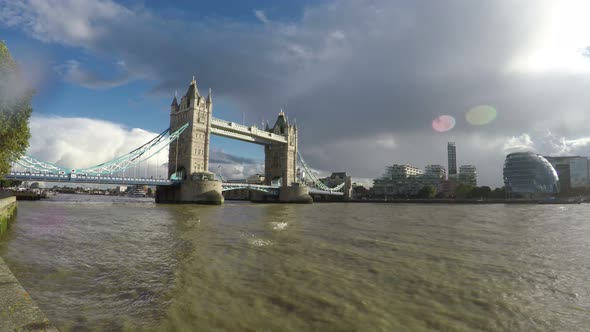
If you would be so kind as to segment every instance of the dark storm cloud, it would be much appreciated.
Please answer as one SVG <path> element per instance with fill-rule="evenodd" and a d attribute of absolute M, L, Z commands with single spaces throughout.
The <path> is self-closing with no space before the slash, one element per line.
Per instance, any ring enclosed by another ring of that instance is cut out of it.
<path fill-rule="evenodd" d="M 478 165 L 482 182 L 497 185 L 501 180 L 501 166 L 507 139 L 516 142 L 522 134 L 550 130 L 556 136 L 579 137 L 590 129 L 588 115 L 590 82 L 586 76 L 555 72 L 542 75 L 516 70 L 510 67 L 515 55 L 523 50 L 542 24 L 541 17 L 550 2 L 478 1 L 335 1 L 307 8 L 299 21 L 291 24 L 277 22 L 260 10 L 256 16 L 266 18 L 265 24 L 236 22 L 229 19 L 209 19 L 195 12 L 192 20 L 163 18 L 146 8 L 130 9 L 109 1 L 80 5 L 73 1 L 57 2 L 51 6 L 21 6 L 0 0 L 0 20 L 10 26 L 21 26 L 37 39 L 81 47 L 102 56 L 125 60 L 130 76 L 125 79 L 148 78 L 156 82 L 151 92 L 171 95 L 174 90 L 182 90 L 194 74 L 202 90 L 212 87 L 216 96 L 234 101 L 251 118 L 267 118 L 283 107 L 291 119 L 296 118 L 301 132 L 300 145 L 310 164 L 321 170 L 346 170 L 359 177 L 377 177 L 385 164 L 408 163 L 423 166 L 428 163 L 446 164 L 446 141 L 457 141 L 459 162 Z M 493 105 L 498 111 L 498 118 L 488 126 L 474 127 L 465 122 L 464 115 L 469 108 L 482 104 Z M 448 133 L 435 133 L 430 122 L 441 113 L 457 118 L 457 126 Z M 55 14 L 54 6 L 60 6 L 65 17 Z M 544 150 L 542 139 L 536 149 Z"/>

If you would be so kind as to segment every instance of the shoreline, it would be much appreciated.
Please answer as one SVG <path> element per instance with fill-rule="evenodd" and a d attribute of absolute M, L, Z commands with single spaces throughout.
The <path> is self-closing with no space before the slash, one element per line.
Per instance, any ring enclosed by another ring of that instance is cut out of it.
<path fill-rule="evenodd" d="M 46 316 L 23 287 L 2 258 L 0 256 L 0 331 L 58 331 L 49 321 Z M 0 198 L 0 238 L 6 231 L 12 221 L 13 223 L 16 214 L 17 204 L 15 195 L 4 198 Z"/>
<path fill-rule="evenodd" d="M 403 203 L 418 204 L 446 204 L 450 205 L 457 204 L 533 204 L 537 205 L 554 204 L 581 204 L 582 202 L 578 200 L 552 200 L 548 201 L 540 200 L 520 200 L 498 199 L 479 200 L 461 199 L 452 199 L 448 200 L 444 199 L 397 199 L 393 200 L 360 200 L 340 201 L 318 200 L 313 203 L 377 203 L 384 204 L 388 203 L 397 204 Z"/>

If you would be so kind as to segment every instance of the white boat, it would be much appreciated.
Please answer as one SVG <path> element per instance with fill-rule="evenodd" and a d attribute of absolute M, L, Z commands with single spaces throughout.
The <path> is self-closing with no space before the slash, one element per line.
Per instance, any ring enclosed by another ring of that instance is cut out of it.
<path fill-rule="evenodd" d="M 135 187 L 131 187 L 127 193 L 127 196 L 132 197 L 146 197 L 146 193 L 143 189 L 142 187 L 138 186 L 133 186 Z"/>

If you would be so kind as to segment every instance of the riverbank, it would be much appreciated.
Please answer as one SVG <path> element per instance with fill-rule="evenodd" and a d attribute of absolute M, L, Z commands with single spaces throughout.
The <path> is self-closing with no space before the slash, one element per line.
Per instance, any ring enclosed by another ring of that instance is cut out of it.
<path fill-rule="evenodd" d="M 583 202 L 578 199 L 565 199 L 543 200 L 513 199 L 487 199 L 483 200 L 469 199 L 396 199 L 384 200 L 370 199 L 368 200 L 352 200 L 348 201 L 326 200 L 318 200 L 313 203 L 402 203 L 425 204 L 441 204 L 445 205 L 450 204 L 579 204 Z"/>
<path fill-rule="evenodd" d="M 0 236 L 6 232 L 8 227 L 8 224 L 13 217 L 16 213 L 16 198 L 13 196 L 4 198 L 0 198 Z"/>
<path fill-rule="evenodd" d="M 12 273 L 1 257 L 0 260 L 0 331 L 59 331 L 53 327 L 45 315 L 33 301 L 30 296 Z"/>
<path fill-rule="evenodd" d="M 51 325 L 45 315 L 33 301 L 30 296 L 24 289 L 0 256 L 0 331 L 57 331 L 57 329 Z M 14 218 L 17 209 L 16 196 L 5 197 L 0 199 L 0 237 L 8 230 L 8 225 Z"/>

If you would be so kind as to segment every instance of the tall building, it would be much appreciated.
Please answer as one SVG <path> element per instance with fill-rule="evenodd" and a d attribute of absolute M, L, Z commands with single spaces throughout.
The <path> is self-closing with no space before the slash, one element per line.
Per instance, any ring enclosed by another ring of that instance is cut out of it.
<path fill-rule="evenodd" d="M 588 158 L 579 156 L 558 156 L 556 157 L 548 156 L 543 157 L 548 160 L 556 170 L 560 181 L 560 185 L 563 192 L 570 188 L 585 188 L 589 186 L 588 169 Z"/>
<path fill-rule="evenodd" d="M 448 154 L 448 170 L 449 178 L 453 178 L 457 176 L 457 164 L 456 151 L 456 147 L 455 142 L 448 142 L 448 148 L 447 146 Z"/>
<path fill-rule="evenodd" d="M 466 184 L 474 186 L 477 186 L 477 176 L 476 167 L 473 165 L 461 165 L 459 169 L 459 181 Z"/>

